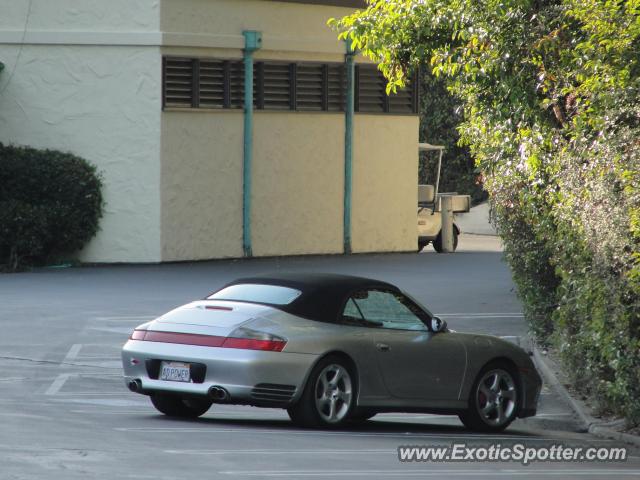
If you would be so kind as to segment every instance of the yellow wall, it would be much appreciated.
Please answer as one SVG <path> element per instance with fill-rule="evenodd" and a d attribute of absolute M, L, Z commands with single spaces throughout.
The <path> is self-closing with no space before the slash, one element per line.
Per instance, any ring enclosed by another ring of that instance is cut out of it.
<path fill-rule="evenodd" d="M 344 118 L 343 114 L 259 112 L 254 116 L 253 211 L 252 220 L 253 252 L 256 256 L 318 253 L 337 253 L 342 251 L 342 238 L 344 175 Z"/>
<path fill-rule="evenodd" d="M 242 256 L 242 174 L 243 116 L 241 112 L 200 113 L 187 111 L 183 112 L 163 112 L 162 117 L 161 170 L 161 204 L 162 260 L 166 261 L 236 257 Z"/>
<path fill-rule="evenodd" d="M 254 140 L 252 208 L 252 241 L 254 256 L 331 253 L 341 253 L 343 237 L 344 147 L 344 114 L 265 112 L 256 112 L 254 119 Z M 242 112 L 176 111 L 162 113 L 162 253 L 164 261 L 234 257 L 242 256 Z M 354 252 L 413 251 L 416 245 L 417 151 L 418 118 L 414 116 L 356 115 L 354 137 L 353 201 L 352 214 L 352 246 Z"/>
<path fill-rule="evenodd" d="M 416 210 L 417 200 L 418 154 L 417 150 L 419 119 L 415 116 L 369 115 L 356 114 L 354 122 L 353 206 L 352 213 L 352 248 L 354 252 L 389 251 L 412 251 L 416 250 L 417 234 L 417 215 Z"/>
<path fill-rule="evenodd" d="M 243 48 L 242 30 L 257 30 L 263 32 L 263 49 L 270 51 L 322 53 L 343 54 L 344 45 L 337 41 L 336 33 L 326 26 L 326 21 L 332 17 L 340 17 L 353 12 L 354 8 L 255 0 L 163 0 L 161 4 L 161 29 L 165 34 L 164 45 L 179 46 L 194 46 L 228 48 Z"/>
<path fill-rule="evenodd" d="M 252 242 L 254 256 L 325 253 L 341 253 L 343 248 L 344 148 L 344 113 L 256 112 L 254 118 L 254 136 L 252 210 Z M 164 261 L 242 256 L 242 111 L 165 111 L 162 115 L 162 252 Z M 255 59 L 338 62 L 344 61 L 344 45 L 326 25 L 328 17 L 346 15 L 354 9 L 258 0 L 163 0 L 161 4 L 161 27 L 164 37 L 163 54 L 221 58 L 241 58 L 243 43 L 242 30 L 257 29 L 263 33 L 263 48 L 255 54 Z M 418 116 L 355 115 L 352 231 L 353 252 L 416 250 L 417 220 L 416 216 Z"/>

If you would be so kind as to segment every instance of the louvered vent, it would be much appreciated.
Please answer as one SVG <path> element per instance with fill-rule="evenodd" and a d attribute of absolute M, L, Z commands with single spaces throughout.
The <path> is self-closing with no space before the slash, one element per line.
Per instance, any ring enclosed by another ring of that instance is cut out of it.
<path fill-rule="evenodd" d="M 409 114 L 417 112 L 417 94 L 418 96 L 417 87 L 418 89 L 417 80 L 418 76 L 415 76 L 407 80 L 406 87 L 402 89 L 398 89 L 396 93 L 391 93 L 388 98 L 388 110 L 390 113 Z"/>
<path fill-rule="evenodd" d="M 293 385 L 269 384 L 263 383 L 262 384 L 258 384 L 252 389 L 250 394 L 253 399 L 264 402 L 283 404 L 288 403 L 293 397 L 295 393 L 296 387 Z"/>
<path fill-rule="evenodd" d="M 263 100 L 265 109 L 278 110 L 286 110 L 291 109 L 291 95 L 292 89 L 290 64 L 272 63 L 264 63 L 263 68 Z"/>
<path fill-rule="evenodd" d="M 229 63 L 229 108 L 243 108 L 244 102 L 244 64 L 240 61 L 233 61 Z"/>
<path fill-rule="evenodd" d="M 345 69 L 344 65 L 327 65 L 327 111 L 344 111 L 345 93 L 346 86 Z"/>
<path fill-rule="evenodd" d="M 254 66 L 254 108 L 268 110 L 287 110 L 343 112 L 345 108 L 346 90 L 346 70 L 343 64 L 293 63 L 259 61 Z M 241 109 L 244 105 L 244 66 L 241 60 L 229 60 L 165 57 L 163 61 L 163 107 L 222 109 Z M 357 65 L 355 74 L 355 111 L 365 113 L 414 114 L 418 112 L 418 96 L 419 74 L 405 88 L 390 96 L 386 95 L 386 80 L 374 65 Z"/>
<path fill-rule="evenodd" d="M 325 68 L 323 65 L 301 64 L 296 68 L 296 104 L 298 110 L 317 111 L 322 111 L 326 102 L 324 100 Z"/>
<path fill-rule="evenodd" d="M 357 66 L 357 83 L 358 87 L 357 91 L 356 110 L 360 112 L 365 112 L 380 113 L 385 111 L 386 93 L 386 81 L 383 75 L 375 66 L 365 65 Z"/>
<path fill-rule="evenodd" d="M 199 70 L 199 106 L 202 108 L 225 108 L 225 65 L 229 62 L 213 60 L 214 61 L 200 61 Z"/>
<path fill-rule="evenodd" d="M 194 97 L 193 78 L 193 69 L 195 60 L 182 58 L 164 58 L 164 105 L 167 107 L 189 107 L 193 106 Z"/>

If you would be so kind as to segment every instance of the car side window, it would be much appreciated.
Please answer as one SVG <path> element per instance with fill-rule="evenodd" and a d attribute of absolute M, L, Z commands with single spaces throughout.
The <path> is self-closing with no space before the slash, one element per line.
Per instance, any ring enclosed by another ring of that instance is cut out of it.
<path fill-rule="evenodd" d="M 354 302 L 352 298 L 350 298 L 345 305 L 342 318 L 343 318 L 343 323 L 350 323 L 348 324 L 357 323 L 363 323 L 364 319 L 356 304 Z"/>
<path fill-rule="evenodd" d="M 405 297 L 397 292 L 378 290 L 367 290 L 353 295 L 352 300 L 366 320 L 368 324 L 380 328 L 401 330 L 428 331 L 427 327 L 421 317 L 425 316 L 418 308 Z"/>

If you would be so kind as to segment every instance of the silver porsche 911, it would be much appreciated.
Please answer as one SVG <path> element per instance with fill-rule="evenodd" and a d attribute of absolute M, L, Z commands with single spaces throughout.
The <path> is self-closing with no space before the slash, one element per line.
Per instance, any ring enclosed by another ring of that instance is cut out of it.
<path fill-rule="evenodd" d="M 285 409 L 295 423 L 305 426 L 338 426 L 349 422 L 364 421 L 381 412 L 420 412 L 456 414 L 469 429 L 500 432 L 516 418 L 535 415 L 541 381 L 529 356 L 514 344 L 491 336 L 457 333 L 447 329 L 446 324 L 397 287 L 382 281 L 348 276 L 321 274 L 279 274 L 236 280 L 203 299 L 184 305 L 136 328 L 122 350 L 125 381 L 131 391 L 149 396 L 158 411 L 170 416 L 197 417 L 205 413 L 213 403 L 241 404 Z"/>

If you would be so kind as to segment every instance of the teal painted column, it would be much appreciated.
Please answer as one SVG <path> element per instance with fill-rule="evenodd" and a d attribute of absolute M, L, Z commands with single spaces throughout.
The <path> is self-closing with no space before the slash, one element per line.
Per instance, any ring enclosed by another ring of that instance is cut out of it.
<path fill-rule="evenodd" d="M 261 48 L 262 42 L 261 33 L 256 31 L 244 31 L 245 44 L 243 60 L 244 60 L 244 132 L 243 155 L 243 252 L 245 257 L 252 257 L 251 224 L 252 165 L 253 143 L 253 103 L 254 98 L 253 85 L 253 53 Z"/>
<path fill-rule="evenodd" d="M 355 86 L 355 67 L 354 62 L 355 52 L 353 48 L 351 39 L 347 39 L 345 60 L 346 68 L 346 88 L 345 111 L 345 140 L 344 203 L 343 244 L 345 254 L 352 254 L 351 235 L 352 192 L 353 162 L 353 130 Z"/>

